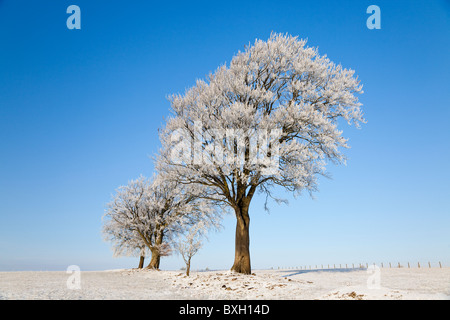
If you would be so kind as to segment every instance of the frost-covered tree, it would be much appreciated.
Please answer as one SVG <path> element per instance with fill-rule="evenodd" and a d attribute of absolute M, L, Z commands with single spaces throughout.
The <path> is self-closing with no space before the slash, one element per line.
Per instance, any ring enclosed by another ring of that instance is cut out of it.
<path fill-rule="evenodd" d="M 112 201 L 107 204 L 107 210 L 103 218 L 104 223 L 103 228 L 103 232 L 105 240 L 111 242 L 113 246 L 115 256 L 140 256 L 139 268 L 143 265 L 143 257 L 156 251 L 156 243 L 154 240 L 156 233 L 154 221 L 155 215 L 151 212 L 150 199 L 151 188 L 152 182 L 142 176 L 135 180 L 131 180 L 126 186 L 122 186 L 117 189 Z M 148 266 L 153 268 L 157 267 L 155 261 Z M 145 240 L 149 238 L 153 240 L 150 243 Z"/>
<path fill-rule="evenodd" d="M 198 222 L 185 230 L 184 234 L 180 234 L 174 246 L 177 251 L 182 257 L 186 265 L 186 275 L 189 276 L 190 274 L 191 261 L 193 256 L 202 248 L 203 242 L 206 238 L 207 232 L 213 228 L 217 230 L 220 226 L 218 222 L 212 219 L 203 219 Z"/>
<path fill-rule="evenodd" d="M 145 257 L 150 253 L 146 245 L 134 226 L 127 221 L 134 215 L 138 214 L 129 204 L 127 209 L 125 203 L 135 202 L 135 208 L 142 208 L 143 196 L 138 194 L 138 190 L 143 188 L 143 181 L 131 181 L 127 187 L 119 187 L 113 201 L 107 205 L 107 211 L 103 217 L 104 222 L 102 231 L 105 240 L 112 243 L 113 247 L 114 256 L 136 256 L 140 258 L 138 268 L 143 268 Z M 133 191 L 136 199 L 132 200 Z M 134 183 L 134 191 L 131 190 Z"/>
<path fill-rule="evenodd" d="M 174 95 L 170 97 L 172 115 L 160 133 L 162 147 L 158 160 L 158 168 L 165 171 L 171 180 L 184 184 L 201 187 L 203 198 L 228 207 L 236 215 L 235 258 L 232 270 L 247 274 L 251 273 L 249 245 L 249 207 L 256 190 L 271 196 L 271 187 L 280 186 L 298 195 L 303 191 L 316 192 L 318 176 L 325 174 L 325 164 L 330 161 L 337 164 L 346 162 L 341 149 L 349 147 L 338 126 L 343 121 L 357 126 L 364 121 L 357 94 L 362 93 L 362 87 L 352 71 L 332 62 L 325 56 L 320 56 L 317 48 L 307 47 L 305 41 L 289 35 L 272 34 L 267 41 L 259 40 L 234 56 L 229 64 L 221 66 L 205 80 L 197 80 L 196 85 L 181 95 Z"/>
<path fill-rule="evenodd" d="M 145 251 L 151 252 L 151 261 L 146 268 L 159 269 L 161 256 L 169 255 L 171 248 L 173 236 L 185 228 L 210 215 L 213 211 L 207 202 L 200 202 L 181 185 L 175 182 L 166 181 L 158 175 L 152 180 L 143 177 L 130 181 L 128 185 L 120 187 L 117 191 L 112 201 L 108 204 L 104 219 L 103 231 L 105 239 L 112 242 L 116 255 L 136 255 L 145 256 Z"/>

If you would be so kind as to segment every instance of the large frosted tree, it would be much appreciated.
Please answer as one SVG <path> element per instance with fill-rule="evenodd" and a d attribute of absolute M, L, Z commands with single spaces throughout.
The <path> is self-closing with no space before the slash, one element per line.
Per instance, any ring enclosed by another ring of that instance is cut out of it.
<path fill-rule="evenodd" d="M 235 257 L 232 270 L 240 273 L 251 274 L 249 229 L 250 221 L 249 206 L 257 190 L 269 195 L 273 186 L 280 186 L 297 195 L 303 191 L 316 192 L 318 176 L 325 174 L 326 162 L 344 163 L 346 159 L 341 149 L 349 147 L 337 125 L 344 122 L 358 126 L 364 121 L 357 94 L 362 93 L 362 87 L 352 71 L 332 62 L 325 56 L 319 56 L 317 48 L 307 47 L 305 41 L 289 35 L 272 34 L 267 41 L 258 40 L 234 56 L 229 64 L 221 66 L 205 80 L 197 80 L 196 85 L 181 95 L 174 95 L 170 98 L 172 115 L 160 133 L 162 149 L 158 159 L 158 168 L 166 173 L 167 177 L 182 184 L 200 187 L 199 196 L 230 209 L 236 215 Z"/>

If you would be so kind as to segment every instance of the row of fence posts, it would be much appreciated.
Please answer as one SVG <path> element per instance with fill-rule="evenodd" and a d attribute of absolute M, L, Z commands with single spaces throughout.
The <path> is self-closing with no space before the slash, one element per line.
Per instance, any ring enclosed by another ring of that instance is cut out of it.
<path fill-rule="evenodd" d="M 309 269 L 308 268 L 308 266 L 293 267 L 289 267 L 283 268 L 278 267 L 278 269 L 288 269 L 307 270 L 313 270 L 310 264 Z M 365 265 L 360 263 L 358 267 L 358 268 L 363 269 L 364 267 L 368 268 L 369 264 L 367 262 Z M 326 269 L 336 269 L 336 264 L 333 264 L 333 268 L 330 268 L 330 265 L 328 264 Z M 397 265 L 398 266 L 394 266 L 395 269 L 395 267 L 399 268 L 403 268 L 399 261 Z M 432 268 L 431 264 L 432 263 L 428 262 L 428 268 Z M 442 268 L 442 265 L 440 261 L 437 263 L 439 264 L 439 268 Z M 409 262 L 407 262 L 408 269 L 412 267 L 411 266 Z M 420 262 L 418 262 L 417 265 L 418 268 L 421 268 Z M 355 269 L 355 265 L 356 264 L 352 263 L 352 269 Z M 348 264 L 345 264 L 345 269 L 349 269 Z M 324 265 L 322 264 L 320 269 L 324 270 Z M 390 261 L 389 264 L 389 268 L 393 267 Z M 381 264 L 381 268 L 384 268 L 384 264 L 382 262 Z M 339 264 L 339 269 L 342 269 L 342 264 Z M 315 265 L 315 270 L 318 270 L 318 265 Z M 373 263 L 374 267 L 377 264 Z"/>

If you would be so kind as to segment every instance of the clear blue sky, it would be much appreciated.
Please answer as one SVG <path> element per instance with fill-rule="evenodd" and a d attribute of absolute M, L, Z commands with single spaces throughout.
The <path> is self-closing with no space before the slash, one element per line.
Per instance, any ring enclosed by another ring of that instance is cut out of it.
<path fill-rule="evenodd" d="M 182 92 L 222 64 L 257 38 L 267 39 L 272 31 L 298 35 L 332 60 L 356 71 L 365 88 L 361 100 L 368 123 L 359 130 L 343 127 L 352 147 L 348 152 L 348 166 L 328 168 L 334 179 L 320 179 L 320 190 L 312 200 L 309 196 L 290 200 L 289 206 L 272 203 L 270 214 L 263 211 L 263 198 L 255 198 L 251 207 L 251 256 L 253 268 L 368 262 L 443 262 L 450 266 L 450 1 L 425 1 L 216 1 L 49 1 L 0 0 L 0 270 L 65 270 L 69 264 L 79 265 L 82 270 L 97 270 L 137 266 L 137 258 L 113 258 L 109 243 L 103 242 L 100 230 L 104 207 L 117 187 L 142 174 L 151 176 L 153 169 L 150 157 L 159 147 L 157 131 L 169 113 L 168 94 Z M 224 218 L 224 230 L 212 235 L 202 251 L 193 258 L 193 268 L 230 268 L 234 258 L 234 217 Z M 381 10 L 381 30 L 369 30 L 366 26 L 367 6 L 377 4 Z M 81 30 L 68 30 L 66 9 L 71 3 L 81 7 Z M 184 265 L 178 256 L 162 259 L 162 269 L 177 269 Z"/>

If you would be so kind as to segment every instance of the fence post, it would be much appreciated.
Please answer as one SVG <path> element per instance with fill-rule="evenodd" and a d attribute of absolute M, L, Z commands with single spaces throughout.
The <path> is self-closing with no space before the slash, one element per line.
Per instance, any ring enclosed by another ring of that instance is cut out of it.
<path fill-rule="evenodd" d="M 442 267 L 441 262 L 439 260 L 439 265 L 441 269 Z"/>
<path fill-rule="evenodd" d="M 418 268 L 420 268 L 420 263 L 418 261 Z"/>
<path fill-rule="evenodd" d="M 429 268 L 431 268 L 430 262 L 428 262 Z"/>

